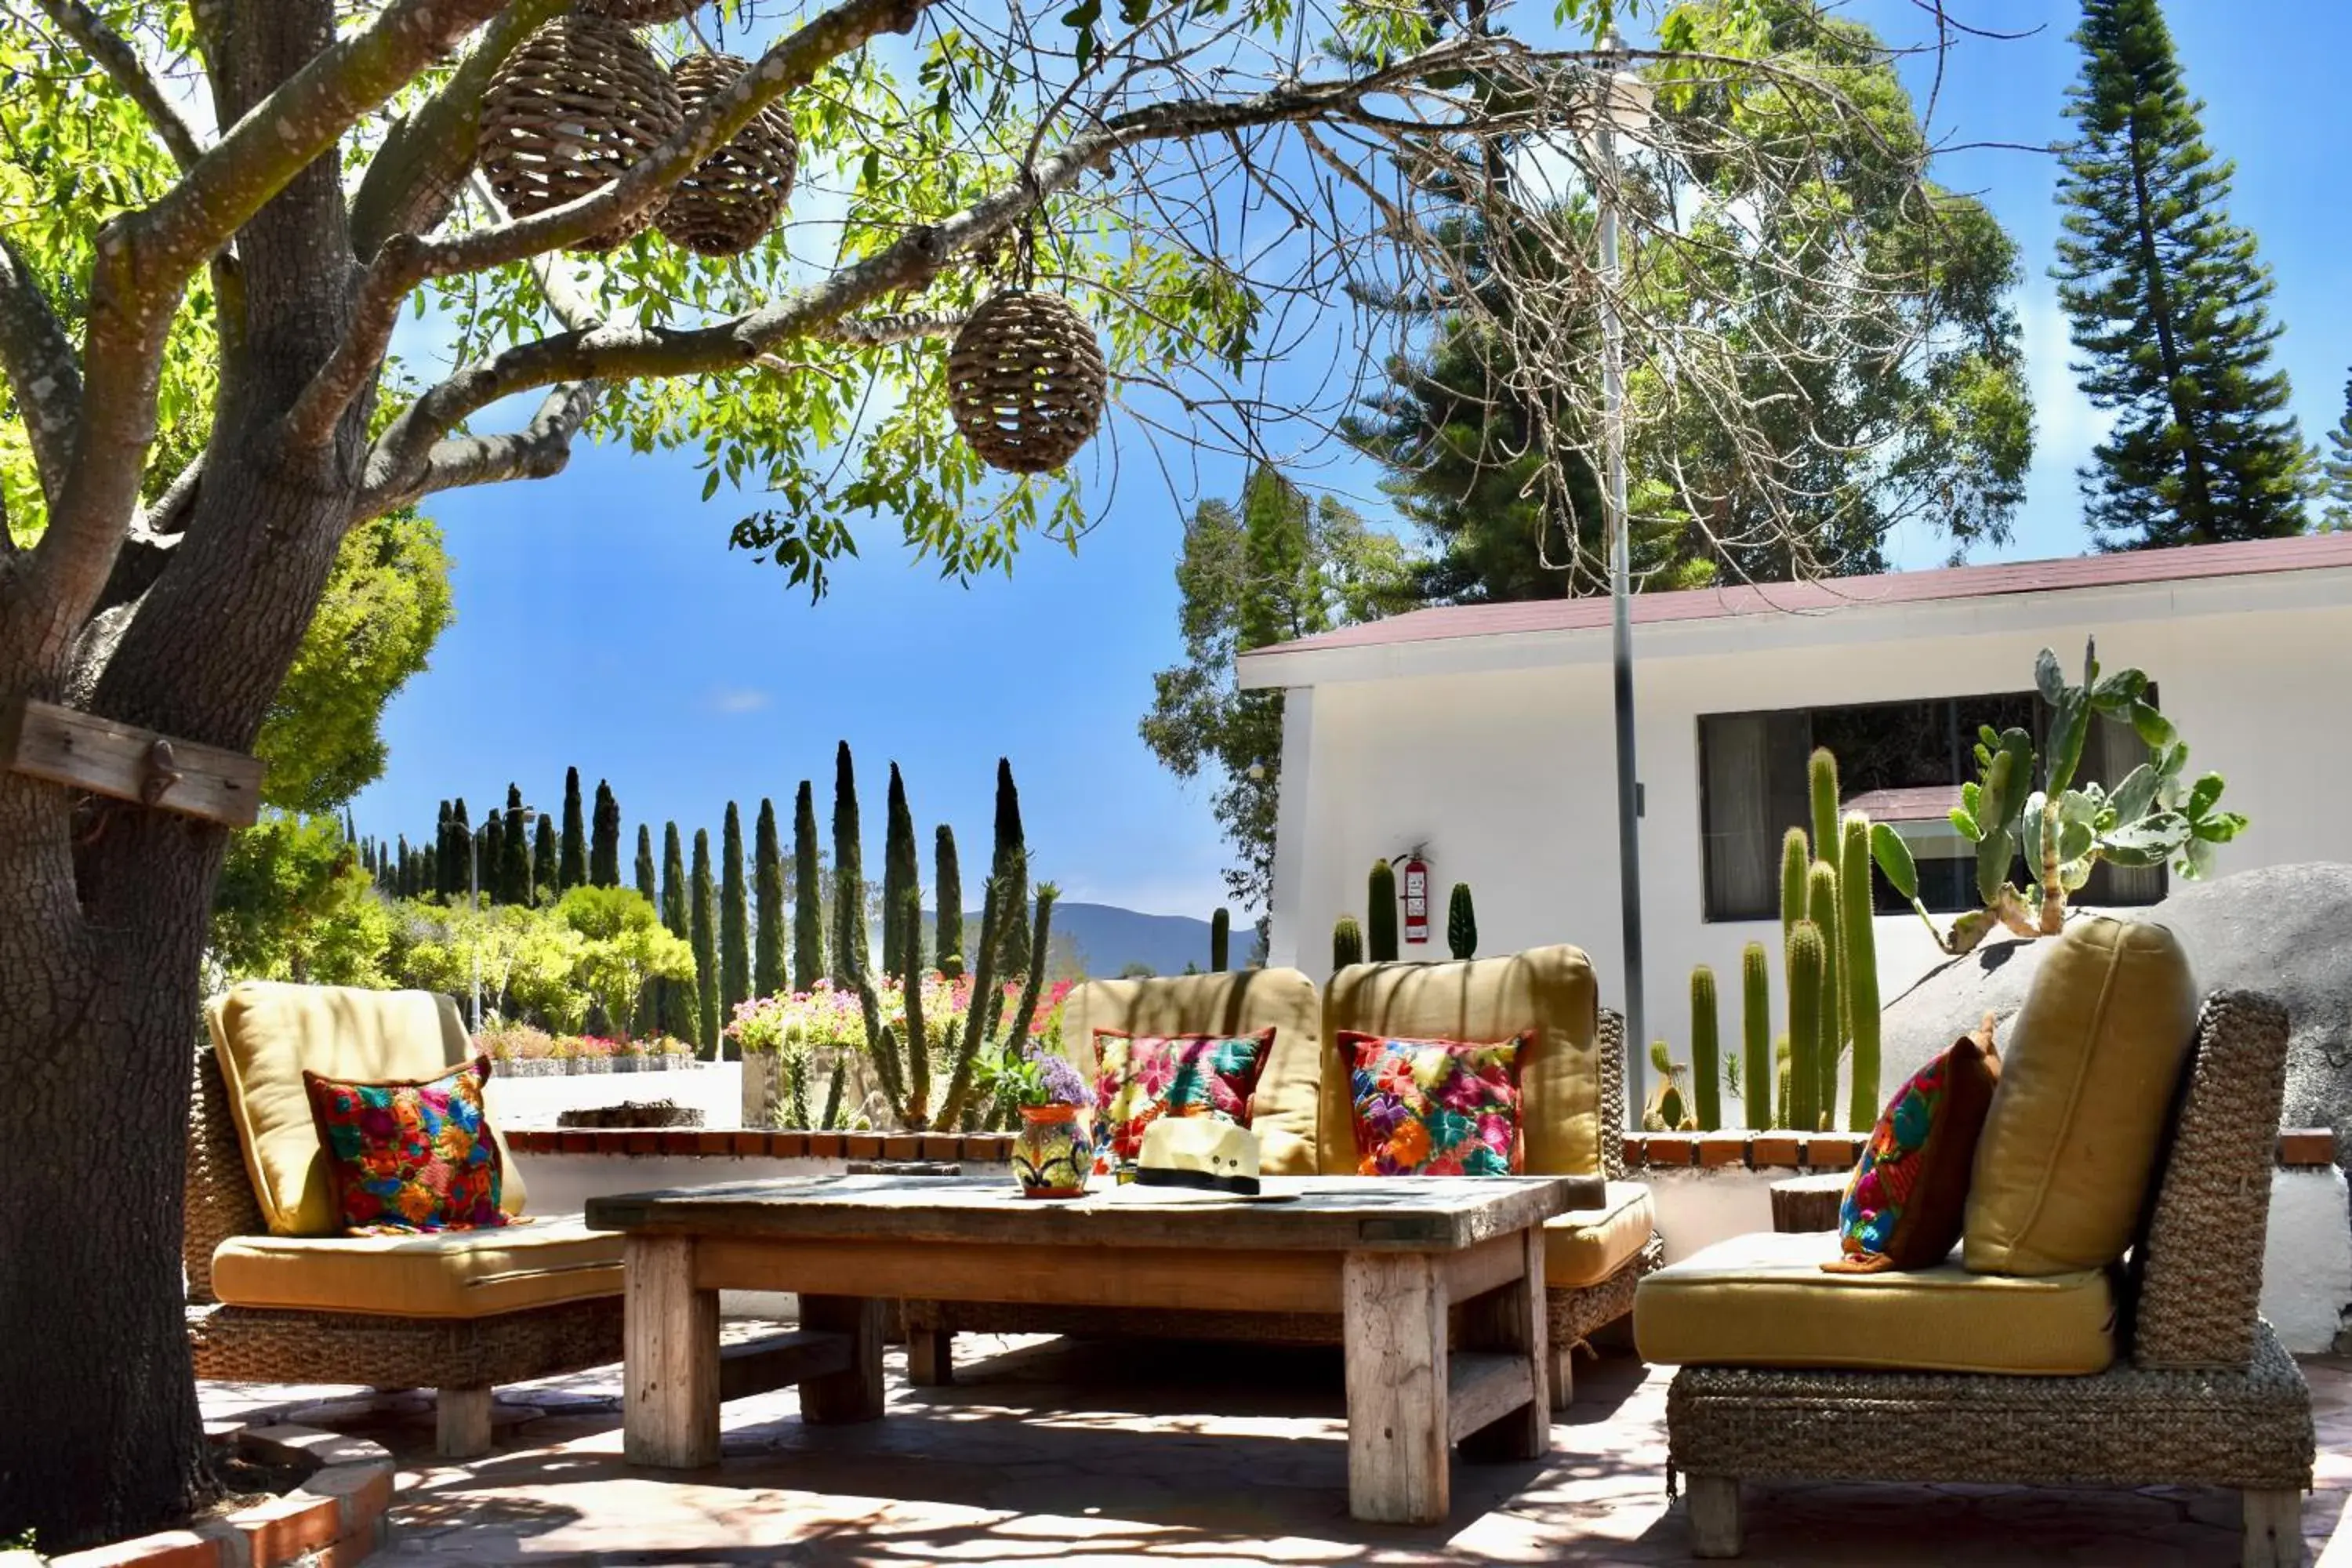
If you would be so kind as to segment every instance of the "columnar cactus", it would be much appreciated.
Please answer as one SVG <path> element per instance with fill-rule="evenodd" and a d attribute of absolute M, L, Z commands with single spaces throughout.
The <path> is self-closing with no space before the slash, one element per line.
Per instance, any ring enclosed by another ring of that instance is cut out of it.
<path fill-rule="evenodd" d="M 1814 858 L 1842 872 L 1839 817 L 1839 782 L 1835 756 L 1827 747 L 1817 747 L 1811 754 L 1808 764 L 1808 786 L 1811 837 Z"/>
<path fill-rule="evenodd" d="M 1805 830 L 1800 827 L 1790 827 L 1784 836 L 1780 881 L 1780 917 L 1785 944 L 1797 921 L 1805 918 L 1808 912 L 1807 875 L 1812 858 Z"/>
<path fill-rule="evenodd" d="M 1873 1127 L 1879 1113 L 1881 1023 L 1874 934 L 1870 850 L 1871 825 L 1865 816 L 1856 812 L 1844 817 L 1840 890 L 1841 908 L 1842 970 L 1847 1000 L 1846 1014 L 1851 1047 L 1850 1127 L 1858 1131 Z"/>
<path fill-rule="evenodd" d="M 1230 912 L 1226 907 L 1220 906 L 1213 914 L 1210 935 L 1210 970 L 1213 973 L 1223 973 L 1229 969 L 1230 943 Z"/>
<path fill-rule="evenodd" d="M 1818 1131 L 1820 1121 L 1821 1045 L 1823 1032 L 1825 943 L 1819 927 L 1809 919 L 1799 921 L 1788 942 L 1790 994 L 1789 1005 L 1790 1067 L 1790 1121 L 1798 1130 L 1808 1131 Z"/>
<path fill-rule="evenodd" d="M 1353 917 L 1342 916 L 1334 923 L 1332 968 L 1334 972 L 1364 962 L 1364 944 L 1361 928 Z"/>
<path fill-rule="evenodd" d="M 1394 962 L 1398 956 L 1398 906 L 1394 873 L 1389 862 L 1384 858 L 1374 861 L 1368 879 L 1367 952 L 1370 962 Z"/>
<path fill-rule="evenodd" d="M 1457 882 L 1452 889 L 1449 900 L 1447 935 L 1450 954 L 1453 959 L 1463 962 L 1475 955 L 1477 930 L 1471 889 L 1467 882 Z"/>
<path fill-rule="evenodd" d="M 1711 969 L 1704 964 L 1694 967 L 1691 977 L 1691 1051 L 1693 1111 L 1700 1131 L 1712 1131 L 1721 1127 L 1721 1074 L 1718 1004 L 1715 978 Z"/>
<path fill-rule="evenodd" d="M 1750 942 L 1742 952 L 1743 1020 L 1743 1084 L 1747 1126 L 1759 1130 L 1775 1125 L 1774 1060 L 1771 1046 L 1771 1026 L 1768 951 L 1761 942 Z"/>
<path fill-rule="evenodd" d="M 1839 920 L 1839 878 L 1833 867 L 1817 861 L 1809 874 L 1808 920 L 1815 926 L 1823 946 L 1818 1057 L 1814 1059 L 1818 1075 L 1816 1107 L 1825 1125 L 1833 1127 L 1836 1114 L 1838 1074 L 1843 1041 L 1841 1016 L 1843 982 Z"/>

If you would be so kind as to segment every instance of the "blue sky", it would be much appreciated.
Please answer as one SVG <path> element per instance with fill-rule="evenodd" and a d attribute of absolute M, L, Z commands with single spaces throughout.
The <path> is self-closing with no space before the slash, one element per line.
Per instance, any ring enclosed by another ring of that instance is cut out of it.
<path fill-rule="evenodd" d="M 515 780 L 534 805 L 558 807 L 565 766 L 611 780 L 628 820 L 718 828 L 726 801 L 773 796 L 784 813 L 799 779 L 815 778 L 824 812 L 836 739 L 851 742 L 876 858 L 887 763 L 900 763 L 921 831 L 952 822 L 970 867 L 987 841 L 995 758 L 1009 755 L 1020 782 L 1033 861 L 1070 897 L 1202 917 L 1221 900 L 1223 853 L 1202 783 L 1181 785 L 1160 769 L 1135 734 L 1156 670 L 1178 658 L 1172 573 L 1190 494 L 1171 496 L 1127 430 L 1120 481 L 1076 554 L 1033 545 L 1013 574 L 959 586 L 907 560 L 885 525 L 817 605 L 725 542 L 746 500 L 725 493 L 705 505 L 689 458 L 584 448 L 555 479 L 446 495 L 431 503 L 455 558 L 456 625 L 385 717 L 390 768 L 354 805 L 362 832 L 428 834 L 438 799 L 462 793 L 477 816 Z M 2331 0 L 2171 0 L 2168 13 L 2212 145 L 2239 164 L 2232 216 L 2255 231 L 2276 278 L 2280 347 L 2307 437 L 2338 417 L 2352 341 L 2352 208 L 2343 199 L 2340 61 L 2352 54 L 2352 10 Z M 2016 41 L 1964 41 L 1948 58 L 1936 121 L 1943 183 L 1981 195 L 2020 244 L 2027 276 L 2018 297 L 2038 412 L 2037 459 L 2013 545 L 1979 559 L 2074 554 L 2084 549 L 2073 473 L 2100 433 L 2097 418 L 2073 389 L 2064 324 L 2047 275 L 2057 229 L 2053 161 L 2034 153 L 1958 147 L 1969 142 L 2043 144 L 2063 134 L 2062 93 L 2077 68 L 2067 0 L 1955 0 L 1954 15 L 1989 30 L 2041 32 Z M 1848 8 L 1894 38 L 1916 40 L 1925 24 L 1917 0 L 1862 0 Z M 1378 498 L 1361 465 L 1340 460 L 1308 476 L 1378 514 Z M 1936 565 L 1945 550 L 1932 531 L 1915 525 L 1891 545 L 1903 566 Z M 1235 467 L 1202 467 L 1203 495 L 1237 489 Z M 1931 62 L 1910 68 L 1924 101 Z"/>

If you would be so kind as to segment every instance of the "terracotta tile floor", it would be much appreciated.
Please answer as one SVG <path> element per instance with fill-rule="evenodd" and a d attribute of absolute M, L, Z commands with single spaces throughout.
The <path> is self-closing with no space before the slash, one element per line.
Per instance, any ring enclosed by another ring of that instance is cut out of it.
<path fill-rule="evenodd" d="M 723 1465 L 692 1476 L 639 1469 L 621 1461 L 616 1367 L 502 1393 L 495 1453 L 462 1466 L 433 1459 L 428 1397 L 349 1398 L 349 1391 L 208 1385 L 208 1415 L 302 1404 L 305 1419 L 384 1440 L 404 1460 L 392 1544 L 372 1563 L 581 1564 L 1089 1563 L 1664 1563 L 1687 1561 L 1687 1528 L 1664 1490 L 1664 1395 L 1668 1374 L 1619 1353 L 1580 1365 L 1576 1404 L 1545 1463 L 1454 1467 L 1452 1522 L 1426 1530 L 1361 1526 L 1347 1518 L 1340 1367 L 1335 1352 L 1154 1345 L 1139 1350 L 1053 1340 L 961 1340 L 957 1387 L 908 1388 L 892 1352 L 889 1417 L 856 1428 L 803 1428 L 791 1390 L 727 1405 Z M 2238 1562 L 2237 1503 L 2222 1493 L 1827 1486 L 1748 1489 L 1749 1563 L 2227 1564 Z M 2320 1459 L 2303 1520 L 2312 1560 L 2352 1568 L 2352 1523 L 2329 1554 L 2352 1485 L 2352 1361 L 2307 1362 L 2318 1415 Z"/>

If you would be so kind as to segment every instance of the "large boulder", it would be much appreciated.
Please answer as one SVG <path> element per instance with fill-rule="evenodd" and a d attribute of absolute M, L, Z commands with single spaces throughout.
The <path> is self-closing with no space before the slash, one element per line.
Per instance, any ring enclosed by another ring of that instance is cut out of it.
<path fill-rule="evenodd" d="M 2201 989 L 2242 988 L 2266 993 L 2286 1005 L 2292 1032 L 2283 1125 L 2338 1128 L 2338 1164 L 2352 1163 L 2352 865 L 2327 863 L 2268 868 L 2188 884 L 2158 904 L 2129 914 L 2169 926 L 2191 958 Z M 1974 952 L 1942 964 L 1885 1007 L 1882 1029 L 1882 1088 L 1888 1091 L 1991 1010 L 2005 1026 L 2021 1005 L 2048 943 L 2013 940 L 1989 941 Z"/>

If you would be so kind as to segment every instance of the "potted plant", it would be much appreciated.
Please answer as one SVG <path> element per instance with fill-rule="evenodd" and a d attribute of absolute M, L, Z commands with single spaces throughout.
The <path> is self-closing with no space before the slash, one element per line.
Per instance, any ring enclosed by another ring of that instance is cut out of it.
<path fill-rule="evenodd" d="M 1095 1096 L 1076 1067 L 1033 1038 L 1002 1070 L 1001 1086 L 1018 1107 L 1022 1125 L 1014 1142 L 1011 1162 L 1024 1195 L 1030 1198 L 1083 1197 L 1094 1161 L 1092 1127 L 1079 1113 L 1093 1107 Z"/>

